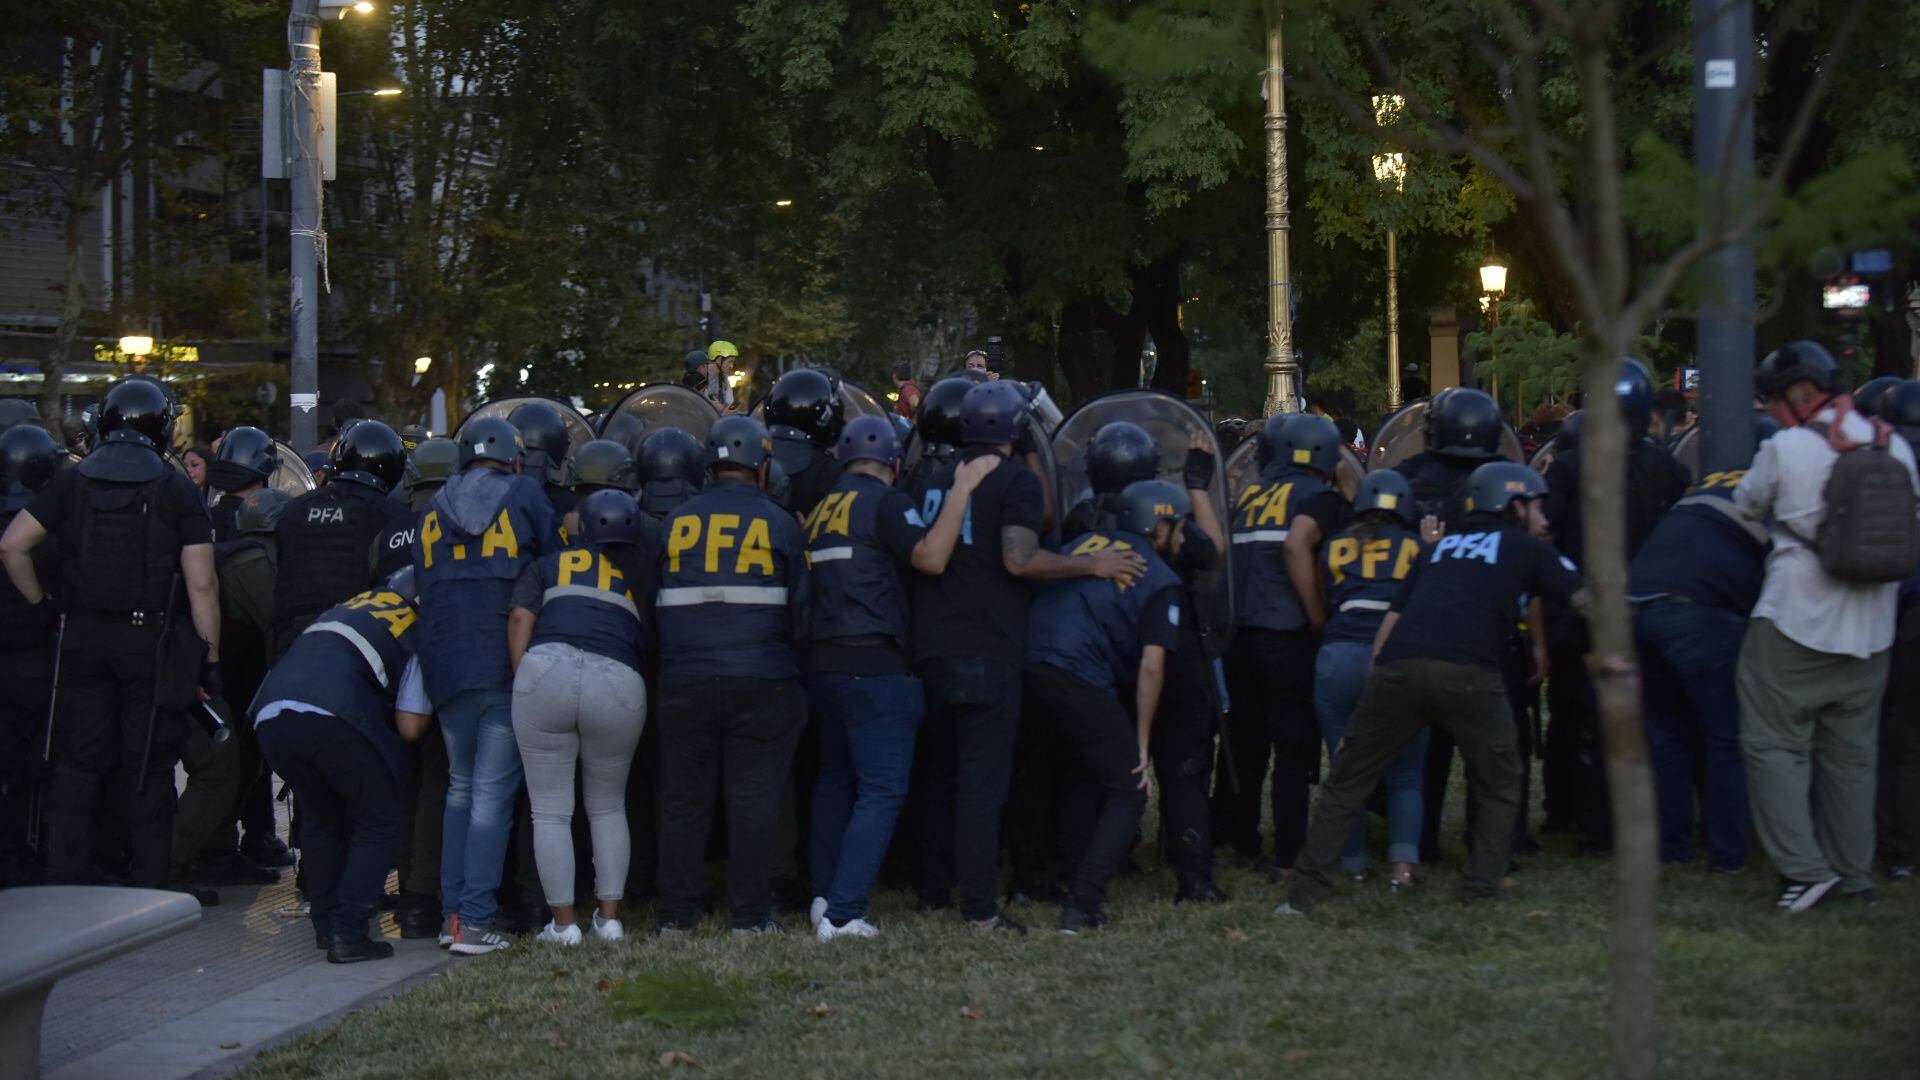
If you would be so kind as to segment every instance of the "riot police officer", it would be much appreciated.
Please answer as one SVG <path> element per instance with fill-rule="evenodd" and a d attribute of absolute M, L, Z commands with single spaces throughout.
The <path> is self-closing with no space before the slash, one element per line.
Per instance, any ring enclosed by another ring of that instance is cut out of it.
<path fill-rule="evenodd" d="M 40 422 L 38 410 L 32 402 L 17 398 L 0 398 L 0 434 L 16 426 L 27 425 L 39 426 Z"/>
<path fill-rule="evenodd" d="M 643 523 L 647 545 L 657 545 L 660 533 L 660 524 L 668 514 L 699 493 L 706 479 L 705 459 L 707 450 L 694 437 L 677 428 L 663 428 L 648 435 L 641 446 L 638 460 L 639 490 L 636 496 L 646 519 Z"/>
<path fill-rule="evenodd" d="M 809 865 L 813 880 L 811 917 L 818 940 L 873 936 L 878 932 L 866 918 L 867 896 L 886 850 L 907 788 L 917 730 L 925 711 L 924 687 L 912 674 L 907 638 L 909 626 L 905 571 L 943 574 L 961 533 L 972 491 L 1001 461 L 993 455 L 976 458 L 957 471 L 952 495 L 929 526 L 910 496 L 894 488 L 901 452 L 891 421 L 866 415 L 847 424 L 836 452 L 843 476 L 804 523 L 814 592 L 806 669 L 810 715 L 819 746 L 820 768 L 813 794 Z"/>
<path fill-rule="evenodd" d="M 229 430 L 222 436 L 215 460 L 208 469 L 208 484 L 223 495 L 210 506 L 216 543 L 233 539 L 236 534 L 234 517 L 242 501 L 248 493 L 264 486 L 273 476 L 279 465 L 278 450 L 270 436 L 258 428 L 241 426 Z"/>
<path fill-rule="evenodd" d="M 780 932 L 771 915 L 769 881 L 778 806 L 794 751 L 805 725 L 806 705 L 796 653 L 806 621 L 807 569 L 799 523 L 763 492 L 774 444 L 765 427 L 747 417 L 725 417 L 708 433 L 708 480 L 702 492 L 670 514 L 663 525 L 656 610 L 661 643 L 658 721 L 663 780 L 656 934 L 690 930 L 700 913 L 704 850 L 719 789 L 725 788 L 729 849 L 727 903 L 734 931 L 746 933 Z"/>
<path fill-rule="evenodd" d="M 1143 427 L 1127 421 L 1115 421 L 1102 426 L 1086 448 L 1086 471 L 1092 496 L 1069 510 L 1062 528 L 1062 537 L 1072 538 L 1096 529 L 1111 528 L 1119 495 L 1131 483 L 1158 477 L 1161 457 L 1158 443 Z"/>
<path fill-rule="evenodd" d="M 1151 738 L 1170 652 L 1178 648 L 1181 581 L 1163 560 L 1173 558 L 1186 535 L 1180 526 L 1192 509 L 1188 493 L 1172 483 L 1149 478 L 1131 483 L 1112 504 L 1114 526 L 1086 533 L 1070 543 L 1066 553 L 1078 557 L 1108 550 L 1137 552 L 1147 567 L 1136 580 L 1119 583 L 1082 578 L 1051 583 L 1038 591 L 1031 606 L 1023 682 L 1026 723 L 1055 729 L 1068 756 L 1088 771 L 1101 796 L 1101 805 L 1058 924 L 1062 933 L 1077 934 L 1105 923 L 1101 908 L 1108 883 L 1130 849 L 1146 803 Z M 1134 708 L 1123 706 L 1119 693 L 1131 685 Z"/>
<path fill-rule="evenodd" d="M 1429 725 L 1450 731 L 1467 761 L 1467 778 L 1481 805 L 1461 889 L 1466 900 L 1493 900 L 1503 896 L 1519 804 L 1520 757 L 1502 667 L 1522 596 L 1546 594 L 1584 608 L 1584 587 L 1575 566 L 1535 535 L 1547 486 L 1539 474 L 1524 465 L 1505 461 L 1485 464 L 1473 473 L 1462 509 L 1461 529 L 1447 535 L 1422 555 L 1392 603 L 1373 641 L 1374 666 L 1341 751 L 1327 777 L 1286 898 L 1274 914 L 1291 917 L 1308 911 L 1329 895 L 1333 872 L 1366 798 L 1404 747 Z"/>
<path fill-rule="evenodd" d="M 325 949 L 329 963 L 350 963 L 391 957 L 392 945 L 370 937 L 369 925 L 378 910 L 398 827 L 398 790 L 408 766 L 404 743 L 419 738 L 428 724 L 413 651 L 417 625 L 411 567 L 405 567 L 385 583 L 321 614 L 307 626 L 272 669 L 249 709 L 259 739 L 275 772 L 288 780 L 300 802 L 303 872 L 316 944 Z"/>
<path fill-rule="evenodd" d="M 926 393 L 915 418 L 915 437 L 920 447 L 920 455 L 912 470 L 902 475 L 901 486 L 918 501 L 924 496 L 927 482 L 960 451 L 959 415 L 961 402 L 975 383 L 965 378 L 947 377 L 934 384 Z"/>
<path fill-rule="evenodd" d="M 610 439 L 601 438 L 586 442 L 569 455 L 563 470 L 564 482 L 576 500 L 583 500 L 589 495 L 600 490 L 614 489 L 632 494 L 639 486 L 639 471 L 632 452 L 624 444 Z M 570 512 L 563 516 L 563 526 L 570 537 L 578 534 L 580 523 L 576 515 Z"/>
<path fill-rule="evenodd" d="M 31 827 L 30 794 L 42 746 L 36 737 L 44 734 L 52 682 L 56 623 L 52 604 L 29 605 L 12 582 L 0 582 L 0 684 L 8 688 L 0 698 L 0 830 L 0 886 L 31 883 L 35 875 L 26 842 Z M 0 432 L 0 531 L 52 480 L 65 457 L 59 447 L 37 421 L 37 415 Z M 57 564 L 50 549 L 36 551 L 36 571 L 44 589 L 57 593 Z"/>
<path fill-rule="evenodd" d="M 1546 612 L 1550 670 L 1546 694 L 1553 727 L 1552 741 L 1565 759 L 1572 824 L 1578 849 L 1582 854 L 1603 854 L 1612 848 L 1610 805 L 1605 778 L 1605 749 L 1593 687 L 1583 659 L 1589 648 L 1585 622 L 1568 610 L 1549 605 Z M 1647 370 L 1637 359 L 1622 360 L 1615 384 L 1614 402 L 1629 430 L 1626 493 L 1626 558 L 1636 556 L 1666 511 L 1683 497 L 1690 481 L 1686 469 L 1649 436 L 1653 388 Z M 1583 517 L 1581 503 L 1582 449 L 1578 444 L 1558 451 L 1545 476 L 1550 493 L 1544 506 L 1553 542 L 1576 565 L 1585 566 Z"/>
<path fill-rule="evenodd" d="M 1430 515 L 1440 518 L 1450 532 L 1458 528 L 1463 512 L 1464 491 L 1472 472 L 1480 465 L 1500 458 L 1506 425 L 1499 406 L 1487 394 L 1474 388 L 1458 387 L 1443 390 L 1430 400 L 1425 416 L 1425 450 L 1395 466 L 1412 488 L 1416 521 Z"/>
<path fill-rule="evenodd" d="M 443 823 L 440 887 L 444 918 L 440 938 L 458 955 L 480 955 L 506 948 L 508 941 L 492 927 L 521 767 L 511 723 L 511 673 L 507 636 L 507 616 L 512 587 L 526 566 L 563 547 L 552 505 L 535 479 L 520 472 L 524 453 L 519 431 L 506 420 L 486 418 L 467 423 L 460 431 L 461 470 L 433 495 L 412 551 L 422 632 L 418 651 L 425 692 L 445 739 L 450 778 Z"/>
<path fill-rule="evenodd" d="M 1047 520 L 1046 490 L 1034 472 L 1017 462 L 989 473 L 974 492 L 960 543 L 944 575 L 915 581 L 912 638 L 917 672 L 927 685 L 928 713 L 925 728 L 920 896 L 923 908 L 951 907 L 954 886 L 959 885 L 961 916 L 978 929 L 1025 930 L 998 912 L 998 858 L 1001 810 L 1006 798 L 1020 713 L 1020 668 L 1026 656 L 1029 583 L 1087 576 L 1128 580 L 1144 571 L 1146 563 L 1137 552 L 1110 550 L 1069 557 L 1040 547 Z M 959 434 L 966 449 L 927 483 L 921 514 L 937 518 L 963 463 L 988 455 L 1011 457 L 1030 423 L 1025 393 L 1010 381 L 971 386 L 961 404 Z"/>
<path fill-rule="evenodd" d="M 562 483 L 564 465 L 571 442 L 566 423 L 553 405 L 537 401 L 523 404 L 515 408 L 508 417 L 509 422 L 519 431 L 525 448 L 524 472 L 539 481 L 548 496 L 556 515 L 564 519 L 577 501 L 577 495 Z"/>
<path fill-rule="evenodd" d="M 219 613 L 209 518 L 191 481 L 170 468 L 159 454 L 171 435 L 172 405 L 152 382 L 128 379 L 109 389 L 98 418 L 103 443 L 74 469 L 60 473 L 13 518 L 0 542 L 0 559 L 25 602 L 36 606 L 50 604 L 32 559 L 32 551 L 51 535 L 60 549 L 64 569 L 60 602 L 65 614 L 52 742 L 54 771 L 47 793 L 48 870 L 54 881 L 93 880 L 93 838 L 110 774 L 133 789 L 105 803 L 123 807 L 134 884 L 162 888 L 169 877 L 174 790 L 172 773 L 185 732 L 186 714 L 202 686 L 218 690 Z"/>
<path fill-rule="evenodd" d="M 1308 791 L 1319 765 L 1318 732 L 1312 704 L 1314 658 L 1327 612 L 1317 565 L 1320 546 L 1344 527 L 1351 507 L 1331 483 L 1341 458 L 1342 439 L 1332 422 L 1316 415 L 1297 415 L 1263 426 L 1255 454 L 1260 477 L 1241 492 L 1231 513 L 1236 605 L 1239 627 L 1225 661 L 1238 792 L 1224 801 L 1221 829 L 1241 860 L 1272 873 L 1290 868 L 1307 827 Z M 1260 804 L 1269 745 L 1273 750 L 1272 803 L 1275 854 L 1271 869 L 1263 866 L 1259 833 Z"/>
<path fill-rule="evenodd" d="M 274 602 L 274 627 L 271 656 L 278 657 L 313 618 L 349 597 L 364 591 L 406 562 L 405 553 L 382 549 L 377 542 L 389 527 L 408 513 L 405 507 L 387 497 L 403 475 L 406 457 L 397 433 L 380 421 L 360 420 L 337 438 L 328 458 L 328 480 L 322 487 L 299 496 L 284 510 L 276 530 L 278 562 Z"/>
<path fill-rule="evenodd" d="M 834 485 L 839 473 L 829 453 L 845 425 L 844 404 L 840 396 L 838 379 L 819 369 L 804 368 L 787 372 L 774 383 L 765 407 L 766 422 L 773 441 L 773 456 L 791 483 L 791 493 L 785 505 L 797 516 L 805 517 Z"/>

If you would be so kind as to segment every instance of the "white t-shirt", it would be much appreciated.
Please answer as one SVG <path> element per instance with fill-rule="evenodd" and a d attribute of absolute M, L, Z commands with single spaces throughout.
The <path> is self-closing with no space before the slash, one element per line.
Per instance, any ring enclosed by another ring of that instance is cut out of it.
<path fill-rule="evenodd" d="M 1867 658 L 1890 647 L 1894 637 L 1899 583 L 1865 584 L 1837 580 L 1826 573 L 1810 543 L 1825 516 L 1824 487 L 1837 456 L 1824 434 L 1800 426 L 1782 431 L 1763 443 L 1733 495 L 1740 510 L 1757 519 L 1771 519 L 1772 551 L 1768 558 L 1765 581 L 1752 617 L 1769 619 L 1788 639 L 1817 652 Z M 1851 411 L 1841 427 L 1844 437 L 1865 443 L 1875 437 L 1871 423 Z M 1889 452 L 1913 474 L 1916 460 L 1904 439 L 1894 435 L 1889 441 Z M 1834 412 L 1828 408 L 1813 419 L 1831 424 Z"/>

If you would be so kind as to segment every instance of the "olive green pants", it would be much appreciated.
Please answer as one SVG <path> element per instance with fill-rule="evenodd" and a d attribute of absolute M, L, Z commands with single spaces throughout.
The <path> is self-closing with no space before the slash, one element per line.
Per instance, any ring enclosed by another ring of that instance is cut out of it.
<path fill-rule="evenodd" d="M 1881 702 L 1887 681 L 1889 650 L 1865 659 L 1810 650 L 1783 635 L 1769 619 L 1752 620 L 1739 656 L 1736 683 L 1741 712 L 1741 746 L 1747 769 L 1749 800 L 1759 841 L 1781 875 L 1796 882 L 1817 882 L 1840 876 L 1842 891 L 1855 892 L 1871 887 L 1878 736 Z"/>
<path fill-rule="evenodd" d="M 173 824 L 172 862 L 176 877 L 225 826 L 230 837 L 234 806 L 239 784 L 239 736 L 231 731 L 228 738 L 217 744 L 200 719 L 195 717 L 185 724 L 186 734 L 181 760 L 187 774 L 187 783 L 177 802 Z"/>

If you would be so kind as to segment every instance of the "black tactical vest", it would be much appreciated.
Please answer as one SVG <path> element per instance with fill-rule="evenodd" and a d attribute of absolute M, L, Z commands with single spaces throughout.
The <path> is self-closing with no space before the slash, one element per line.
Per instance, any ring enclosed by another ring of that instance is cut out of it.
<path fill-rule="evenodd" d="M 159 517 L 158 502 L 173 474 L 166 472 L 150 481 L 128 483 L 83 478 L 74 488 L 80 503 L 77 513 L 68 516 L 57 537 L 65 569 L 65 602 L 69 611 L 94 613 L 118 618 L 144 612 L 156 626 L 178 579 L 177 557 L 182 547 L 180 534 Z"/>
<path fill-rule="evenodd" d="M 373 585 L 370 559 L 374 540 L 382 531 L 390 515 L 379 513 L 385 498 L 371 488 L 340 481 L 301 496 L 287 506 L 276 529 L 279 557 L 274 596 L 274 655 L 278 656 L 315 617 Z"/>

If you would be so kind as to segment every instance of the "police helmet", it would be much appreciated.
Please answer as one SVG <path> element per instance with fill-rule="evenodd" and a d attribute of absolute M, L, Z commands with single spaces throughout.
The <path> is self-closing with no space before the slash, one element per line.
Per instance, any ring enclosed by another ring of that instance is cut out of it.
<path fill-rule="evenodd" d="M 1881 405 L 1879 418 L 1894 427 L 1905 438 L 1916 453 L 1920 455 L 1920 380 L 1903 380 L 1889 391 Z"/>
<path fill-rule="evenodd" d="M 643 538 L 642 513 L 635 499 L 627 492 L 611 487 L 588 494 L 575 508 L 581 524 L 581 539 L 588 544 L 640 544 Z"/>
<path fill-rule="evenodd" d="M 408 457 L 405 474 L 406 483 L 410 490 L 419 490 L 426 486 L 443 484 L 458 470 L 462 453 L 460 446 L 449 439 L 436 437 L 423 440 Z"/>
<path fill-rule="evenodd" d="M 638 487 L 640 476 L 631 451 L 623 444 L 610 439 L 594 439 L 584 444 L 568 458 L 565 468 L 565 486 L 576 490 L 582 487 L 615 488 L 631 492 Z"/>
<path fill-rule="evenodd" d="M 926 393 L 916 414 L 916 429 L 925 445 L 957 445 L 961 442 L 959 422 L 961 402 L 976 383 L 964 378 L 948 377 L 936 382 Z"/>
<path fill-rule="evenodd" d="M 1215 426 L 1215 434 L 1222 454 L 1231 454 L 1247 437 L 1251 425 L 1245 418 L 1234 416 L 1218 421 Z"/>
<path fill-rule="evenodd" d="M 1653 402 L 1653 392 L 1651 376 L 1645 365 L 1634 357 L 1622 359 L 1614 385 L 1614 397 L 1633 437 L 1638 438 L 1644 437 L 1650 428 Z"/>
<path fill-rule="evenodd" d="M 552 405 L 536 401 L 520 405 L 509 414 L 508 421 L 520 432 L 525 453 L 525 468 L 536 471 L 543 481 L 557 479 L 570 445 L 570 436 L 564 420 Z"/>
<path fill-rule="evenodd" d="M 221 439 L 215 460 L 233 465 L 262 481 L 268 480 L 279 467 L 278 449 L 269 435 L 261 429 L 249 426 L 241 426 L 228 430 Z"/>
<path fill-rule="evenodd" d="M 845 426 L 844 406 L 840 396 L 838 379 L 824 371 L 804 367 L 784 373 L 774 384 L 765 406 L 765 419 L 768 427 L 790 427 L 804 434 L 815 447 L 823 451 L 831 448 Z"/>
<path fill-rule="evenodd" d="M 849 422 L 839 437 L 837 457 L 842 466 L 854 461 L 873 461 L 892 466 L 900 460 L 901 448 L 891 420 L 881 416 L 863 415 Z"/>
<path fill-rule="evenodd" d="M 1903 382 L 1900 378 L 1889 376 L 1879 376 L 1867 381 L 1854 391 L 1852 396 L 1855 411 L 1868 418 L 1879 416 L 1888 395 Z"/>
<path fill-rule="evenodd" d="M 1426 446 L 1429 450 L 1434 446 L 1437 419 L 1445 403 L 1458 388 L 1454 387 L 1446 387 L 1431 396 L 1422 415 L 1423 432 Z"/>
<path fill-rule="evenodd" d="M 418 594 L 413 567 L 409 565 L 397 570 L 390 575 L 383 584 L 383 589 L 396 594 L 409 604 L 417 603 Z"/>
<path fill-rule="evenodd" d="M 399 482 L 405 472 L 406 452 L 399 436 L 391 427 L 377 420 L 362 420 L 348 428 L 336 439 L 328 460 L 329 480 L 347 480 L 373 487 L 384 494 L 390 492 Z"/>
<path fill-rule="evenodd" d="M 1263 471 L 1277 461 L 1285 461 L 1285 449 L 1286 429 L 1295 415 L 1287 412 L 1276 412 L 1265 419 L 1256 435 L 1255 461 L 1258 468 Z"/>
<path fill-rule="evenodd" d="M 1806 339 L 1784 344 L 1765 357 L 1755 371 L 1755 387 L 1764 397 L 1782 394 L 1796 382 L 1807 381 L 1823 392 L 1833 393 L 1839 385 L 1838 365 L 1829 351 L 1821 344 Z"/>
<path fill-rule="evenodd" d="M 102 442 L 131 442 L 157 451 L 166 445 L 170 437 L 173 419 L 171 402 L 158 382 L 142 379 L 126 379 L 111 387 L 104 398 L 97 416 L 97 429 Z"/>
<path fill-rule="evenodd" d="M 460 464 L 463 469 L 478 460 L 487 460 L 511 464 L 524 456 L 525 448 L 519 429 L 507 420 L 496 417 L 485 417 L 464 425 L 458 433 L 460 444 Z"/>
<path fill-rule="evenodd" d="M 1012 382 L 988 382 L 971 387 L 962 400 L 960 412 L 960 440 L 967 445 L 991 445 L 1012 444 L 1019 438 L 1028 424 L 1027 397 L 1021 388 Z"/>
<path fill-rule="evenodd" d="M 1548 491 L 1544 476 L 1528 466 L 1502 460 L 1481 465 L 1470 475 L 1466 491 L 1465 510 L 1469 513 L 1503 513 L 1514 500 L 1527 501 L 1546 497 Z"/>
<path fill-rule="evenodd" d="M 1477 388 L 1455 387 L 1443 392 L 1429 404 L 1429 449 L 1457 458 L 1491 460 L 1501 457 L 1501 444 L 1505 429 L 1505 421 L 1499 406 L 1491 397 Z"/>
<path fill-rule="evenodd" d="M 417 450 L 418 446 L 431 436 L 421 424 L 414 423 L 405 425 L 397 430 L 406 451 L 410 455 Z"/>
<path fill-rule="evenodd" d="M 27 497 L 45 487 L 57 471 L 64 457 L 64 452 L 49 434 L 36 423 L 23 423 L 0 432 L 0 496 L 5 496 L 7 509 L 17 509 L 16 498 L 23 505 Z"/>
<path fill-rule="evenodd" d="M 706 350 L 696 348 L 688 351 L 683 356 L 683 363 L 686 371 L 690 373 L 694 372 L 709 362 L 709 357 Z"/>
<path fill-rule="evenodd" d="M 250 492 L 243 499 L 235 514 L 235 528 L 239 536 L 273 534 L 285 508 L 291 501 L 291 497 L 275 488 L 263 487 Z"/>
<path fill-rule="evenodd" d="M 39 413 L 33 403 L 24 399 L 12 398 L 0 399 L 0 433 L 14 426 L 24 424 L 39 424 Z"/>
<path fill-rule="evenodd" d="M 641 481 L 648 484 L 665 481 L 678 480 L 698 488 L 704 479 L 705 450 L 693 436 L 677 428 L 667 427 L 651 432 L 641 444 L 637 466 Z"/>
<path fill-rule="evenodd" d="M 1353 506 L 1355 513 L 1378 511 L 1391 514 L 1403 524 L 1412 527 L 1414 504 L 1410 484 L 1402 474 L 1390 468 L 1372 470 L 1363 478 L 1357 490 Z"/>
<path fill-rule="evenodd" d="M 706 350 L 706 355 L 709 361 L 725 358 L 737 358 L 740 354 L 738 347 L 730 341 L 722 340 L 716 340 L 709 345 Z"/>
<path fill-rule="evenodd" d="M 1086 472 L 1093 491 L 1097 495 L 1118 493 L 1134 482 L 1156 477 L 1160 469 L 1160 449 L 1156 440 L 1142 427 L 1129 421 L 1112 421 L 1099 428 L 1086 448 Z"/>
<path fill-rule="evenodd" d="M 724 466 L 730 466 L 757 471 L 772 455 L 771 437 L 766 427 L 749 416 L 726 416 L 716 422 L 708 434 L 706 468 L 710 470 Z"/>
<path fill-rule="evenodd" d="M 1134 481 L 1120 492 L 1115 510 L 1116 526 L 1120 529 L 1148 536 L 1160 521 L 1178 521 L 1191 513 L 1191 502 L 1189 494 L 1177 484 L 1156 479 Z"/>
<path fill-rule="evenodd" d="M 1342 456 L 1342 448 L 1345 444 L 1335 424 L 1324 417 L 1311 414 L 1294 416 L 1286 425 L 1282 440 L 1284 462 L 1290 466 L 1312 470 L 1331 478 Z"/>

